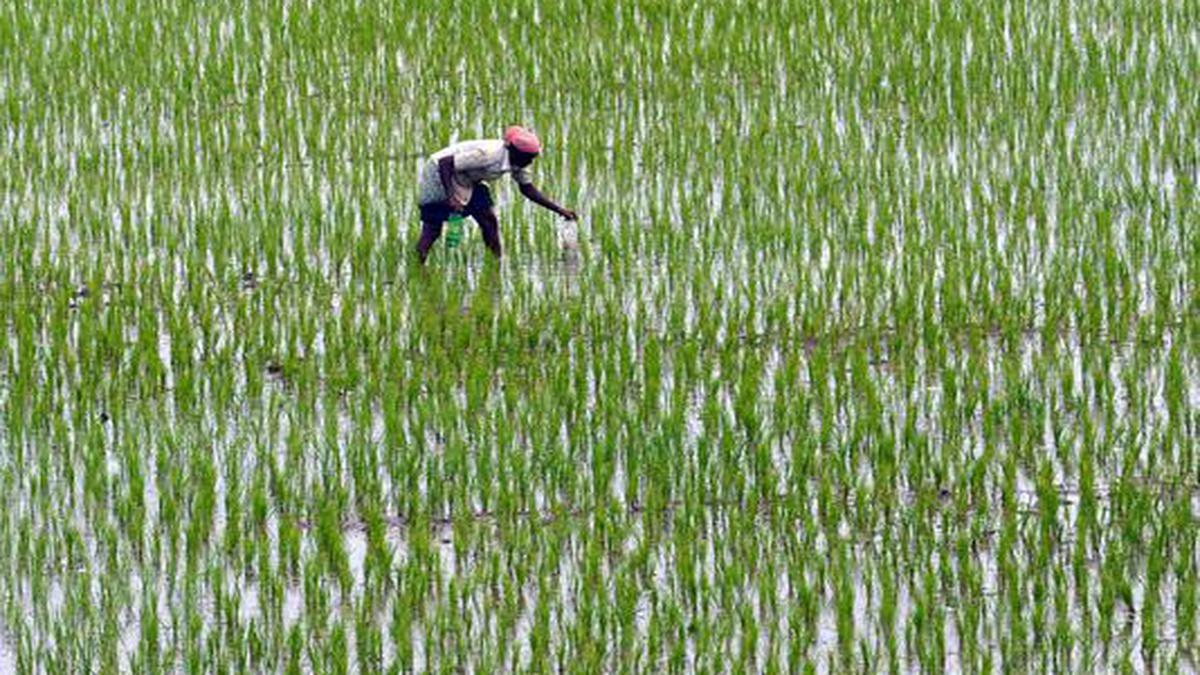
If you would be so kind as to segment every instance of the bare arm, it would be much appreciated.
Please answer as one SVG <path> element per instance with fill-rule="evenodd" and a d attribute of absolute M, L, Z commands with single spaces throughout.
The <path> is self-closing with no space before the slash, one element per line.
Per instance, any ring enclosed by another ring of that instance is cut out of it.
<path fill-rule="evenodd" d="M 542 207 L 547 209 L 559 215 L 568 220 L 574 220 L 578 217 L 576 213 L 560 206 L 540 192 L 532 183 L 523 183 L 519 185 L 520 191 L 526 198 Z"/>
<path fill-rule="evenodd" d="M 455 169 L 455 161 L 453 155 L 449 155 L 438 160 L 438 173 L 444 192 L 447 196 L 447 202 L 452 209 L 460 209 L 463 205 L 458 202 L 455 195 L 453 181 L 453 177 Z"/>

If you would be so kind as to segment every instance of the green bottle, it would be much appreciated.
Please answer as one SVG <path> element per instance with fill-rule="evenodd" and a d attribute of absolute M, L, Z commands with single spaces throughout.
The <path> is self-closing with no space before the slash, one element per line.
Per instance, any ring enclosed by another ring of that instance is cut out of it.
<path fill-rule="evenodd" d="M 446 246 L 449 249 L 455 249 L 462 240 L 463 232 L 463 224 L 464 218 L 462 214 L 457 212 L 452 212 L 447 219 Z"/>

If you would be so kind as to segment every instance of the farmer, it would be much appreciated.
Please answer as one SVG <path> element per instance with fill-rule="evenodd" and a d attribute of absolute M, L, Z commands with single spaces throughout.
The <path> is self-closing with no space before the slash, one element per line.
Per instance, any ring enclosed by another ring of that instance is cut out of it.
<path fill-rule="evenodd" d="M 498 259 L 502 252 L 490 188 L 485 184 L 510 173 L 525 198 L 569 220 L 576 220 L 576 213 L 558 205 L 540 192 L 533 184 L 527 168 L 541 151 L 540 141 L 532 131 L 513 125 L 505 131 L 503 139 L 462 141 L 436 152 L 422 165 L 419 178 L 419 204 L 423 230 L 417 248 L 418 257 L 423 264 L 431 248 L 441 234 L 444 222 L 452 212 L 461 212 L 471 216 L 480 227 L 485 244 Z"/>

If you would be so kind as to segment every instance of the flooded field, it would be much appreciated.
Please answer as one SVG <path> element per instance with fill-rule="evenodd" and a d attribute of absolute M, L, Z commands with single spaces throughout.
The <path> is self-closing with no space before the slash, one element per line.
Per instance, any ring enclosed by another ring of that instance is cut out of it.
<path fill-rule="evenodd" d="M 1200 515 L 1200 133 L 1200 18 L 1187 2 L 718 3 L 518 0 L 514 3 L 242 2 L 81 3 L 50 0 L 0 9 L 0 546 L 0 672 L 1102 672 L 1196 672 Z M 545 192 L 580 212 L 578 256 L 560 251 L 556 219 L 497 184 L 504 261 L 493 262 L 473 224 L 456 250 L 437 245 L 425 268 L 415 265 L 417 168 L 422 157 L 457 139 L 493 137 L 514 122 L 532 126 L 548 146 L 532 173 Z"/>

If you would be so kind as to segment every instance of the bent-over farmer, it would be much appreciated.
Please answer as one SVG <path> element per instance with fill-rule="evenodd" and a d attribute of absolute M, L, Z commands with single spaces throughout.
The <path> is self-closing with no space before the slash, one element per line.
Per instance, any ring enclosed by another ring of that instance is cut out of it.
<path fill-rule="evenodd" d="M 532 131 L 518 126 L 507 128 L 502 139 L 473 140 L 456 143 L 433 154 L 422 165 L 419 178 L 419 205 L 423 231 L 416 249 L 422 264 L 442 232 L 443 224 L 452 213 L 459 212 L 471 216 L 479 225 L 486 245 L 496 257 L 501 257 L 502 250 L 491 192 L 486 184 L 506 174 L 510 174 L 519 187 L 521 194 L 533 202 L 569 220 L 576 220 L 576 213 L 560 206 L 540 192 L 534 185 L 526 167 L 541 153 L 541 143 Z"/>

